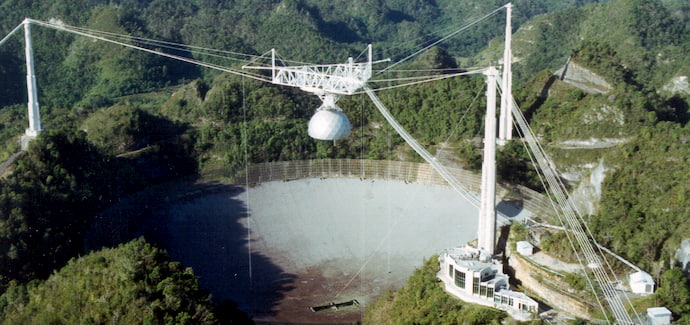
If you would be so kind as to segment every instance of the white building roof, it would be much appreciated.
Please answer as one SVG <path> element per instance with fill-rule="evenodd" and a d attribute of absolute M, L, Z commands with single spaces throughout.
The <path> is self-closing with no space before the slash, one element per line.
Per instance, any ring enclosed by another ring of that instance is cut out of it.
<path fill-rule="evenodd" d="M 647 308 L 647 314 L 651 317 L 658 317 L 671 316 L 672 312 L 668 309 L 665 307 L 655 307 L 651 308 Z"/>
<path fill-rule="evenodd" d="M 466 269 L 479 272 L 488 268 L 496 268 L 497 264 L 492 261 L 491 256 L 473 247 L 456 247 L 456 248 L 445 249 L 445 253 L 454 261 L 456 265 L 466 268 Z"/>
<path fill-rule="evenodd" d="M 516 248 L 518 252 L 519 253 L 523 255 L 531 255 L 533 252 L 534 246 L 530 243 L 527 241 L 518 241 L 516 244 Z"/>
<path fill-rule="evenodd" d="M 633 283 L 649 283 L 653 284 L 655 282 L 654 281 L 651 275 L 645 272 L 640 271 L 630 274 L 630 282 Z"/>
<path fill-rule="evenodd" d="M 518 299 L 527 300 L 532 300 L 530 297 L 521 292 L 509 290 L 501 290 L 495 293 L 503 296 L 510 297 Z"/>
<path fill-rule="evenodd" d="M 456 265 L 460 266 L 472 271 L 479 272 L 480 272 L 488 268 L 492 268 L 495 264 L 483 262 L 471 260 L 455 260 Z"/>

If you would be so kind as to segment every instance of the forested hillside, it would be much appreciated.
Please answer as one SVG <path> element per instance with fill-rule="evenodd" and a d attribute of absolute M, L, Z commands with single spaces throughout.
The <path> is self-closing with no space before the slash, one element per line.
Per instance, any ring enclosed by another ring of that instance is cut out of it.
<path fill-rule="evenodd" d="M 111 249 L 105 249 L 71 261 L 58 272 L 53 273 L 45 282 L 21 286 L 12 282 L 0 300 L 0 310 L 4 311 L 1 324 L 203 324 L 216 324 L 223 323 L 246 324 L 250 321 L 229 304 L 216 309 L 207 293 L 200 289 L 192 270 L 169 260 L 165 252 L 150 245 L 141 238 Z"/>
<path fill-rule="evenodd" d="M 531 121 L 532 128 L 551 144 L 547 149 L 561 168 L 565 169 L 588 164 L 604 164 L 609 170 L 603 183 L 599 210 L 588 218 L 590 228 L 598 241 L 652 274 L 659 282 L 660 289 L 653 301 L 667 305 L 682 322 L 686 321 L 690 303 L 687 277 L 681 277 L 678 250 L 682 241 L 688 238 L 690 207 L 690 175 L 688 167 L 690 132 L 688 109 L 690 90 L 686 87 L 671 87 L 689 74 L 688 3 L 669 1 L 664 4 L 652 1 L 612 1 L 605 5 L 593 5 L 538 17 L 516 34 L 518 46 L 516 55 L 527 58 L 520 63 L 528 76 L 545 67 L 553 70 L 540 72 L 523 84 L 515 94 Z M 611 88 L 601 93 L 591 93 L 561 80 L 552 71 L 569 61 L 605 79 Z M 581 149 L 562 149 L 562 143 L 582 143 Z M 599 148 L 587 146 L 593 141 L 606 144 Z M 530 62 L 530 58 L 544 63 L 539 65 Z"/>
<path fill-rule="evenodd" d="M 398 59 L 415 51 L 433 37 L 442 37 L 504 4 L 500 1 L 408 1 L 392 0 L 372 2 L 364 0 L 327 2 L 302 0 L 251 2 L 161 0 L 153 1 L 126 0 L 122 1 L 87 0 L 44 2 L 28 4 L 7 0 L 0 7 L 5 14 L 0 22 L 3 31 L 8 32 L 26 17 L 42 20 L 58 19 L 65 24 L 204 47 L 259 55 L 275 47 L 285 58 L 318 63 L 339 62 L 360 52 L 367 43 L 375 43 L 379 57 Z M 37 29 L 36 46 L 37 67 L 42 73 L 37 76 L 43 92 L 42 101 L 46 107 L 85 106 L 103 105 L 114 96 L 148 90 L 167 84 L 195 78 L 207 73 L 190 66 L 111 45 L 99 44 L 63 33 Z M 1 75 L 0 105 L 21 102 L 18 85 L 23 81 L 18 65 L 21 48 L 19 42 L 12 42 L 0 49 Z M 487 28 L 493 24 L 501 25 L 502 15 L 495 15 L 479 26 L 449 41 L 447 47 L 454 56 L 470 57 L 482 49 L 489 40 L 503 33 L 502 28 Z M 516 2 L 516 23 L 521 23 L 537 14 L 596 1 L 572 1 Z"/>
<path fill-rule="evenodd" d="M 515 64 L 517 78 L 523 80 L 529 78 L 542 69 L 554 71 L 565 64 L 573 49 L 578 47 L 582 41 L 603 43 L 618 54 L 621 65 L 629 69 L 632 79 L 638 84 L 647 87 L 661 88 L 675 77 L 690 74 L 690 69 L 687 64 L 690 57 L 688 50 L 690 46 L 690 9 L 687 1 L 677 0 L 658 1 L 638 0 L 615 0 L 602 4 L 595 4 L 579 8 L 570 8 L 551 14 L 539 16 L 520 27 L 514 35 L 514 56 L 520 61 Z M 500 53 L 503 44 L 496 42 L 483 54 L 493 58 L 489 53 Z M 604 65 L 597 71 L 606 70 Z"/>
<path fill-rule="evenodd" d="M 68 262 L 85 254 L 84 232 L 98 212 L 128 193 L 188 174 L 230 179 L 248 162 L 322 158 L 419 159 L 392 130 L 364 95 L 342 98 L 339 102 L 353 125 L 352 136 L 337 142 L 316 141 L 308 137 L 306 123 L 320 100 L 296 89 L 287 89 L 36 26 L 32 28 L 42 118 L 47 131 L 34 141 L 0 180 L 0 293 L 0 313 L 14 313 L 18 323 L 33 317 L 15 307 L 26 304 L 37 317 L 49 317 L 35 300 L 29 302 L 26 291 L 49 300 L 48 293 L 59 277 L 89 278 L 81 267 L 108 272 L 110 258 L 135 258 L 141 249 L 159 252 L 140 241 Z M 587 217 L 597 240 L 653 274 L 662 289 L 654 298 L 680 316 L 690 311 L 690 287 L 675 252 L 690 231 L 689 113 L 690 5 L 685 0 L 539 1 L 514 1 L 515 98 L 559 166 L 568 167 L 603 160 L 608 168 L 597 214 Z M 42 20 L 56 19 L 70 25 L 190 45 L 258 55 L 275 47 L 284 58 L 317 63 L 344 62 L 348 56 L 356 57 L 368 43 L 374 43 L 375 59 L 392 58 L 394 62 L 498 8 L 504 1 L 300 0 L 236 1 L 203 0 L 78 0 L 38 1 L 4 0 L 0 4 L 0 32 L 4 36 L 26 17 Z M 458 77 L 406 88 L 381 91 L 378 95 L 404 127 L 432 153 L 441 148 L 452 151 L 466 168 L 479 170 L 485 84 L 481 77 Z M 504 16 L 502 11 L 403 64 L 402 69 L 436 69 L 496 64 L 502 54 Z M 23 41 L 20 32 L 0 47 L 0 158 L 4 160 L 19 148 L 18 140 L 27 124 Z M 540 183 L 530 169 L 528 157 L 517 141 L 508 144 L 498 155 L 500 180 L 538 188 Z M 606 93 L 589 93 L 560 80 L 553 73 L 569 60 L 606 79 L 612 88 Z M 206 313 L 210 305 L 196 290 L 191 273 L 166 259 L 169 274 L 182 276 L 197 297 L 190 303 Z M 560 143 L 593 139 L 616 139 L 605 149 L 560 150 Z M 163 298 L 153 282 L 144 284 L 151 293 L 140 303 L 161 309 Z M 215 64 L 239 66 L 243 63 L 204 57 Z M 416 290 L 412 289 L 387 296 L 394 300 Z M 391 304 L 392 313 L 404 314 L 402 306 Z M 178 317 L 156 312 L 156 320 Z"/>

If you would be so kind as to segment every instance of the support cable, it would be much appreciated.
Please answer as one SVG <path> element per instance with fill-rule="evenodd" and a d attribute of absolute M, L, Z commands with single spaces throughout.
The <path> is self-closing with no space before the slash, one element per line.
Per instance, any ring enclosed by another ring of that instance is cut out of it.
<path fill-rule="evenodd" d="M 120 45 L 131 48 L 158 55 L 163 56 L 181 61 L 206 67 L 253 79 L 267 82 L 271 81 L 267 78 L 257 74 L 253 74 L 238 70 L 234 70 L 229 68 L 218 65 L 208 63 L 197 60 L 184 57 L 177 55 L 170 54 L 138 46 L 109 39 L 104 37 L 96 36 L 86 33 L 73 30 L 57 25 L 29 19 L 29 22 L 42 26 L 69 32 L 83 36 L 90 37 L 99 40 Z"/>
<path fill-rule="evenodd" d="M 545 182 L 546 177 L 536 161 L 536 156 L 528 146 L 527 141 L 521 141 L 524 148 L 527 153 L 531 163 L 534 167 L 542 187 L 545 191 L 554 212 L 561 225 L 561 229 L 566 230 L 567 227 L 563 217 L 561 216 L 562 212 L 557 208 L 556 203 L 552 199 L 554 196 L 550 188 Z M 565 231 L 566 238 L 580 266 L 589 287 L 592 292 L 597 293 L 591 278 L 586 271 L 585 264 L 581 255 L 575 244 L 574 239 L 569 231 Z M 521 138 L 525 139 L 529 137 L 529 133 L 523 132 L 523 128 L 517 127 L 516 129 Z M 604 307 L 597 295 L 595 293 L 595 298 L 600 309 L 600 310 L 605 311 Z M 520 117 L 524 119 L 524 116 L 520 115 Z M 529 128 L 528 123 L 527 126 Z"/>
<path fill-rule="evenodd" d="M 483 85 L 481 89 L 477 92 L 477 94 L 472 100 L 463 113 L 463 114 L 456 124 L 455 126 L 446 139 L 445 142 L 449 142 L 452 137 L 455 133 L 460 127 L 461 123 L 463 122 L 465 118 L 468 114 L 470 110 L 473 106 L 476 101 L 481 95 L 483 93 L 482 90 L 484 90 L 485 85 Z"/>
<path fill-rule="evenodd" d="M 616 289 L 612 287 L 613 283 L 619 281 L 613 268 L 605 257 L 606 252 L 621 260 L 626 264 L 637 271 L 641 271 L 638 267 L 623 259 L 601 245 L 595 241 L 593 234 L 579 211 L 572 201 L 568 199 L 570 212 L 566 217 L 574 218 L 577 223 L 581 225 L 585 235 L 584 241 L 589 248 L 586 249 L 597 256 L 595 257 L 600 257 L 606 265 L 601 265 L 596 269 L 608 269 L 608 273 L 604 273 L 607 279 L 611 276 L 613 280 L 607 280 L 611 286 L 611 292 L 616 299 L 620 300 L 620 295 L 616 294 Z M 527 139 L 532 139 L 538 146 L 541 153 L 546 157 L 546 153 L 539 143 L 534 134 L 526 119 L 520 110 L 518 105 L 511 96 L 510 100 L 513 102 L 513 114 L 518 116 L 516 119 L 518 124 L 521 119 L 527 127 L 527 132 L 522 132 L 528 134 Z M 632 322 L 626 310 L 622 307 L 622 302 L 618 303 L 619 315 L 622 313 L 626 316 L 622 318 L 616 318 L 618 322 L 624 323 L 628 321 Z M 556 177 L 559 191 L 566 194 L 565 186 L 560 178 Z M 629 308 L 634 311 L 635 310 L 631 300 L 627 295 L 623 295 Z M 644 324 L 639 315 L 635 312 L 635 316 L 637 319 L 637 324 Z M 562 224 L 566 230 L 566 235 L 570 239 L 569 232 L 560 218 Z M 578 251 L 573 248 L 579 261 Z M 548 165 L 555 169 L 551 161 Z M 519 130 L 523 129 L 521 125 L 517 125 Z M 592 243 L 596 246 L 596 250 L 592 247 Z M 562 198 L 566 196 L 561 193 Z M 586 280 L 590 281 L 588 276 Z M 598 282 L 601 279 L 597 278 Z M 528 150 L 528 153 L 532 151 Z"/>
<path fill-rule="evenodd" d="M 581 250 L 576 250 L 576 256 L 582 253 L 596 279 L 605 301 L 617 322 L 621 324 L 633 324 L 623 305 L 610 277 L 605 271 L 607 267 L 613 275 L 611 267 L 603 256 L 601 248 L 595 250 L 592 245 L 593 237 L 590 230 L 584 222 L 580 213 L 565 193 L 564 185 L 558 177 L 553 164 L 546 155 L 516 104 L 513 104 L 512 111 L 532 153 L 543 174 L 540 180 L 547 183 L 551 194 L 557 201 L 552 203 L 558 207 L 556 214 L 563 225 L 571 230 L 574 241 L 568 237 L 571 244 L 576 241 Z M 106 32 L 102 32 L 60 24 L 48 23 L 36 20 L 28 19 L 15 28 L 0 41 L 0 45 L 4 44 L 11 36 L 25 24 L 31 23 L 123 46 L 244 77 L 271 83 L 271 79 L 260 74 L 250 73 L 186 57 L 127 43 L 125 41 L 181 51 L 243 61 L 232 57 L 202 52 L 204 51 L 251 57 L 255 62 L 263 56 L 257 56 L 209 49 Z M 367 84 L 360 93 L 366 93 L 386 119 L 408 144 L 444 178 L 452 188 L 469 202 L 476 206 L 480 205 L 479 199 L 465 188 L 427 151 L 398 123 Z M 436 45 L 481 22 L 505 7 L 505 5 L 489 13 L 378 72 L 377 74 L 383 73 Z M 450 74 L 377 89 L 378 90 L 395 88 L 479 72 L 472 72 Z M 243 136 L 245 147 L 245 183 L 249 183 L 247 166 L 248 162 L 245 98 L 243 98 L 244 129 Z M 250 284 L 252 280 L 251 246 L 248 242 Z M 251 221 L 248 216 L 248 238 L 250 241 Z M 406 79 L 401 78 L 396 81 L 421 79 L 426 77 L 414 77 Z M 358 272 L 358 275 L 370 260 L 369 258 Z M 597 295 L 598 304 L 604 309 L 602 303 Z M 114 40 L 107 37 L 119 39 L 123 41 Z M 245 91 L 243 78 L 243 96 Z M 281 58 L 281 62 L 289 62 Z M 247 201 L 250 196 L 247 191 Z M 590 281 L 590 287 L 595 288 Z"/>
<path fill-rule="evenodd" d="M 474 21 L 447 35 L 425 47 L 413 53 L 380 71 L 377 73 L 382 73 L 404 62 L 417 55 L 438 44 L 456 35 L 485 20 L 499 11 L 505 7 L 505 5 L 496 9 Z"/>
<path fill-rule="evenodd" d="M 514 103 L 512 110 L 518 125 L 521 130 L 545 177 L 553 196 L 556 200 L 557 210 L 557 215 L 572 233 L 575 240 L 584 256 L 587 266 L 594 275 L 605 302 L 617 323 L 622 324 L 634 324 L 620 298 L 619 294 L 613 285 L 612 274 L 605 271 L 604 256 L 599 254 L 595 251 L 587 234 L 591 235 L 579 213 L 572 202 L 567 196 L 564 186 L 558 177 L 554 166 L 537 140 L 527 123 L 518 106 Z M 598 296 L 595 289 L 594 293 L 601 308 L 605 310 Z"/>
<path fill-rule="evenodd" d="M 558 217 L 564 227 L 572 229 L 577 228 L 574 221 L 571 217 L 567 208 L 563 203 L 563 199 L 562 194 L 558 192 L 558 189 L 555 185 L 555 178 L 550 164 L 544 157 L 543 152 L 541 147 L 530 132 L 531 131 L 527 125 L 525 120 L 522 120 L 523 116 L 518 117 L 518 124 L 523 131 L 523 134 L 527 135 L 527 142 L 535 156 L 540 167 L 549 185 L 546 187 L 547 191 L 551 196 L 556 198 L 557 202 L 552 202 Z M 585 259 L 591 265 L 596 265 L 598 258 L 592 255 L 587 251 L 583 251 Z M 606 310 L 605 309 L 598 296 L 591 281 L 588 280 L 602 311 Z M 582 239 L 577 234 L 577 232 L 573 232 L 576 241 L 581 248 L 582 246 Z M 601 286 L 600 277 L 594 274 Z M 572 240 L 566 231 L 566 235 L 572 243 Z M 576 254 L 581 250 L 573 248 Z M 580 262 L 581 266 L 586 270 L 584 263 Z M 585 277 L 587 273 L 585 270 Z M 604 290 L 603 286 L 601 289 Z"/>
<path fill-rule="evenodd" d="M 154 45 L 166 48 L 195 53 L 205 54 L 201 51 L 213 52 L 234 55 L 244 57 L 256 58 L 261 57 L 256 55 L 248 54 L 225 50 L 213 49 L 179 43 L 164 41 L 141 37 L 91 29 L 69 25 L 62 23 L 41 22 L 46 24 L 66 29 L 103 37 L 114 37 L 122 40 L 135 41 L 145 44 Z M 215 56 L 242 61 L 249 61 L 234 58 L 230 56 L 224 56 L 216 54 Z M 32 20 L 33 22 L 37 22 L 37 20 Z M 194 50 L 200 50 L 195 52 Z"/>
<path fill-rule="evenodd" d="M 454 74 L 438 74 L 415 76 L 383 79 L 369 80 L 367 82 L 383 82 L 406 81 L 416 80 L 431 81 L 440 80 L 457 76 L 471 74 L 478 74 L 483 69 L 478 69 L 476 70 L 467 72 L 467 71 L 452 73 Z M 444 71 L 442 70 L 405 70 L 408 71 L 426 72 L 439 71 Z M 408 83 L 404 85 L 409 85 Z"/>
<path fill-rule="evenodd" d="M 247 205 L 245 213 L 247 221 L 247 242 L 248 264 L 248 270 L 250 286 L 250 290 L 253 290 L 253 274 L 251 238 L 251 225 L 252 221 L 250 207 L 250 196 L 249 192 L 250 188 L 249 183 L 249 170 L 248 147 L 247 119 L 246 100 L 246 90 L 245 79 L 243 76 L 242 81 L 242 104 L 243 120 L 242 139 L 244 155 L 245 185 L 245 201 Z"/>
<path fill-rule="evenodd" d="M 17 26 L 1 40 L 0 41 L 0 46 L 6 42 L 11 36 L 21 28 L 24 26 L 24 23 L 22 23 Z"/>
<path fill-rule="evenodd" d="M 428 78 L 424 80 L 411 82 L 398 85 L 377 88 L 375 89 L 369 88 L 370 90 L 375 91 L 390 89 L 403 87 L 413 85 L 420 84 L 428 82 L 440 80 L 466 75 L 479 74 L 483 72 L 483 68 L 482 70 L 477 70 L 459 73 L 453 74 L 442 75 Z M 353 94 L 359 94 L 366 93 L 366 91 L 358 91 Z M 377 82 L 380 80 L 372 80 L 368 82 Z"/>
<path fill-rule="evenodd" d="M 396 120 L 375 94 L 373 90 L 365 85 L 364 90 L 374 103 L 377 108 L 391 125 L 406 142 L 426 161 L 433 166 L 436 171 L 450 184 L 453 189 L 469 202 L 478 207 L 479 205 L 479 198 L 468 191 L 468 190 L 458 183 L 456 179 L 447 171 L 443 165 L 438 162 L 436 158 L 423 148 Z"/>
<path fill-rule="evenodd" d="M 436 158 L 423 148 L 412 136 L 407 133 L 403 127 L 399 124 L 388 110 L 380 101 L 371 88 L 365 85 L 364 89 L 387 121 L 405 141 L 437 171 L 451 186 L 455 190 L 464 198 L 474 206 L 479 207 L 480 203 L 477 197 L 466 189 L 447 171 L 443 165 L 438 162 Z M 381 239 L 378 244 L 369 256 L 355 273 L 344 286 L 341 290 L 338 291 L 335 297 L 339 297 L 364 270 L 371 261 L 377 252 L 382 248 L 384 243 L 388 242 L 393 232 L 393 228 L 396 227 L 399 221 L 395 221 L 388 231 Z"/>

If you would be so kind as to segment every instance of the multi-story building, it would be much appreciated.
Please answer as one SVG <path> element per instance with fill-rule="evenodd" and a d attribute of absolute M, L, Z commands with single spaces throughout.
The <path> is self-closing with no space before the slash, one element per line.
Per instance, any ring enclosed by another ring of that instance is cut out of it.
<path fill-rule="evenodd" d="M 446 291 L 464 301 L 492 307 L 506 311 L 513 317 L 519 320 L 529 320 L 538 312 L 538 303 L 523 293 L 510 290 L 509 285 L 509 278 L 502 270 L 502 264 L 486 253 L 471 247 L 446 249 L 439 258 L 440 268 L 437 277 L 444 283 Z"/>

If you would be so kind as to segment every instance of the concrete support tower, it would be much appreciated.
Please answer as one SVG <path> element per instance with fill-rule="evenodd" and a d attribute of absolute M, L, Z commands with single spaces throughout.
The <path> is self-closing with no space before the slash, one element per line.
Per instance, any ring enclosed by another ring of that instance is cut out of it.
<path fill-rule="evenodd" d="M 37 98 L 37 89 L 34 68 L 34 63 L 32 46 L 30 24 L 28 18 L 23 21 L 25 33 L 25 51 L 27 75 L 28 108 L 29 128 L 25 130 L 28 137 L 36 137 L 42 130 L 40 119 L 39 106 Z"/>
<path fill-rule="evenodd" d="M 512 56 L 511 46 L 512 42 L 512 25 L 511 21 L 512 13 L 512 4 L 508 3 L 506 6 L 506 22 L 505 39 L 503 63 L 502 84 L 502 91 L 499 122 L 499 144 L 503 144 L 512 138 L 512 131 L 513 127 L 512 122 Z"/>
<path fill-rule="evenodd" d="M 477 248 L 493 256 L 495 250 L 496 218 L 495 204 L 496 182 L 496 165 L 495 161 L 496 145 L 496 95 L 498 71 L 492 66 L 483 73 L 487 76 L 487 108 L 485 120 L 484 151 L 484 157 L 482 169 L 482 177 L 478 232 L 478 246 Z"/>

